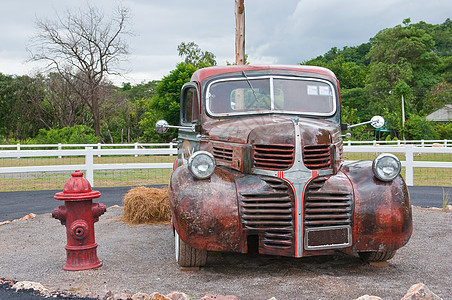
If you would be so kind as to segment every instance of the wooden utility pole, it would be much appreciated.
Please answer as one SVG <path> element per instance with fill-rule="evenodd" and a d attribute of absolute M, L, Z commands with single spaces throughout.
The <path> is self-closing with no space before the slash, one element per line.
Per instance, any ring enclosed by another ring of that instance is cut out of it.
<path fill-rule="evenodd" d="M 236 31 L 235 48 L 236 54 L 236 65 L 245 65 L 245 13 L 244 0 L 235 0 L 235 9 Z"/>

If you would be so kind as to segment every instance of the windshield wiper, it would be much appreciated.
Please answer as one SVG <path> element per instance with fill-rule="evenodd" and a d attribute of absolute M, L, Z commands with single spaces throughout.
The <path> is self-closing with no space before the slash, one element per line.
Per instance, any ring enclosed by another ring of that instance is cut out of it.
<path fill-rule="evenodd" d="M 256 94 L 254 89 L 244 70 L 242 70 L 242 73 L 246 80 L 248 84 L 251 89 L 255 99 L 256 100 L 249 104 L 248 107 L 249 107 L 257 101 L 258 103 L 259 101 Z"/>

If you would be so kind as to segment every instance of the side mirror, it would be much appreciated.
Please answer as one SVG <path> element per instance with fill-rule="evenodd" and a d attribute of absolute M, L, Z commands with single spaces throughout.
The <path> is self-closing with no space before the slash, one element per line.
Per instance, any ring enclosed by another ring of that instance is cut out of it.
<path fill-rule="evenodd" d="M 169 125 L 167 121 L 165 120 L 158 120 L 155 125 L 155 129 L 157 133 L 162 134 L 166 133 L 169 129 Z"/>
<path fill-rule="evenodd" d="M 385 121 L 383 117 L 379 116 L 375 116 L 369 121 L 368 121 L 352 125 L 345 124 L 341 124 L 341 130 L 348 130 L 354 127 L 360 126 L 362 125 L 369 124 L 369 123 L 375 128 L 379 128 L 383 126 Z"/>
<path fill-rule="evenodd" d="M 372 117 L 372 118 L 370 122 L 371 122 L 370 124 L 375 128 L 380 128 L 384 125 L 385 121 L 383 117 L 379 116 L 376 116 Z"/>
<path fill-rule="evenodd" d="M 170 128 L 183 129 L 190 130 L 193 132 L 197 131 L 196 130 L 196 125 L 188 126 L 175 126 L 169 125 L 167 121 L 165 120 L 160 120 L 156 122 L 155 127 L 156 132 L 160 134 L 166 133 L 169 129 Z"/>

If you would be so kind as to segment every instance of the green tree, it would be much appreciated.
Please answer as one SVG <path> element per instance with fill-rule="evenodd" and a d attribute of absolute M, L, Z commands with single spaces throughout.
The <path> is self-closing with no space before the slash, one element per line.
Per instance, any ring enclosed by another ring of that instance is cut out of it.
<path fill-rule="evenodd" d="M 385 29 L 379 32 L 375 37 L 371 39 L 372 47 L 368 54 L 371 63 L 368 77 L 366 82 L 371 93 L 380 99 L 384 100 L 390 91 L 393 90 L 399 81 L 404 81 L 411 87 L 413 95 L 412 99 L 414 108 L 418 111 L 422 108 L 424 95 L 441 79 L 437 74 L 440 65 L 440 61 L 437 55 L 433 52 L 434 48 L 434 39 L 422 29 L 418 29 L 410 25 L 403 27 L 399 25 L 393 28 Z"/>
<path fill-rule="evenodd" d="M 146 113 L 152 98 L 156 94 L 155 89 L 158 82 L 156 81 L 148 81 L 136 85 L 132 85 L 129 83 L 123 83 L 122 88 L 117 88 L 116 93 L 112 96 L 117 99 L 112 103 L 117 103 L 113 110 L 114 114 L 107 118 L 103 118 L 102 136 L 103 140 L 119 143 L 140 141 L 143 134 L 142 126 L 140 126 L 140 122 L 146 117 Z"/>
<path fill-rule="evenodd" d="M 448 122 L 450 123 L 436 124 L 434 127 L 434 129 L 439 139 L 443 139 L 452 140 L 452 123 Z"/>
<path fill-rule="evenodd" d="M 428 121 L 424 118 L 417 115 L 412 115 L 407 121 L 404 128 L 405 138 L 409 140 L 414 140 L 429 139 L 433 140 L 438 138 L 438 136 L 434 129 L 434 127 L 431 122 Z"/>
<path fill-rule="evenodd" d="M 196 43 L 192 42 L 187 43 L 183 42 L 177 46 L 177 49 L 180 57 L 185 57 L 184 62 L 187 64 L 192 65 L 199 69 L 202 68 L 216 65 L 215 55 L 213 53 L 206 51 L 202 51 Z"/>
<path fill-rule="evenodd" d="M 143 139 L 147 141 L 164 141 L 168 142 L 178 134 L 171 130 L 167 133 L 163 135 L 156 134 L 154 127 L 157 120 L 164 119 L 171 125 L 179 124 L 181 88 L 185 83 L 190 81 L 192 74 L 196 71 L 196 67 L 194 65 L 183 62 L 178 64 L 175 70 L 170 71 L 170 74 L 164 77 L 157 85 L 155 89 L 156 94 L 152 99 L 150 103 L 145 117 L 140 121 L 140 125 L 143 131 Z"/>
<path fill-rule="evenodd" d="M 447 104 L 452 104 L 452 84 L 444 81 L 440 82 L 430 90 L 426 97 L 425 103 L 423 108 L 420 112 L 421 115 L 427 115 L 431 113 L 436 110 L 443 108 Z"/>
<path fill-rule="evenodd" d="M 39 113 L 38 108 L 40 104 L 45 99 L 45 85 L 42 77 L 16 76 L 4 75 L 0 73 L 0 133 L 6 140 L 13 139 L 22 141 L 35 136 L 38 132 L 38 130 L 42 124 Z"/>

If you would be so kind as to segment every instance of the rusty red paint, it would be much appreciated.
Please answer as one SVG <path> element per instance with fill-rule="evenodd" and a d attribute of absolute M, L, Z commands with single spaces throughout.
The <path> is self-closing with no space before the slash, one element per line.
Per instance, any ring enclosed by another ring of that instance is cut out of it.
<path fill-rule="evenodd" d="M 217 168 L 214 174 L 209 180 L 209 185 L 205 185 L 206 181 L 196 180 L 188 170 L 186 165 L 178 168 L 173 174 L 169 189 L 170 193 L 170 206 L 173 218 L 174 227 L 182 239 L 192 247 L 200 249 L 206 249 L 212 251 L 233 251 L 240 252 L 242 244 L 238 213 L 237 197 L 235 184 L 231 173 L 221 168 Z"/>
<path fill-rule="evenodd" d="M 393 181 L 388 183 L 378 181 L 372 175 L 371 166 L 371 162 L 359 162 L 344 168 L 344 172 L 350 179 L 354 188 L 354 201 L 355 205 L 354 214 L 354 234 L 355 238 L 353 248 L 354 251 L 367 251 L 371 250 L 380 251 L 393 251 L 405 245 L 408 241 L 412 233 L 412 214 L 411 207 L 409 203 L 409 195 L 405 184 L 400 176 Z"/>
<path fill-rule="evenodd" d="M 217 251 L 247 252 L 250 248 L 249 243 L 256 241 L 258 253 L 299 257 L 317 255 L 333 254 L 337 251 L 355 254 L 364 251 L 393 251 L 405 245 L 411 236 L 412 228 L 411 210 L 407 188 L 400 176 L 391 182 L 380 182 L 373 176 L 371 162 L 362 162 L 351 165 L 343 165 L 343 145 L 340 122 L 340 108 L 331 116 L 317 117 L 279 113 L 213 117 L 206 112 L 206 87 L 212 80 L 243 79 L 242 70 L 251 76 L 267 75 L 313 78 L 330 82 L 336 90 L 338 108 L 340 104 L 339 84 L 333 73 L 323 68 L 300 66 L 235 66 L 201 69 L 194 73 L 192 80 L 199 89 L 200 103 L 199 132 L 189 134 L 182 130 L 181 141 L 192 149 L 207 151 L 214 155 L 217 167 L 210 179 L 198 180 L 193 178 L 185 165 L 177 164 L 170 181 L 170 202 L 172 214 L 172 222 L 181 239 L 193 248 Z M 181 160 L 183 151 L 182 147 L 178 152 Z"/>

